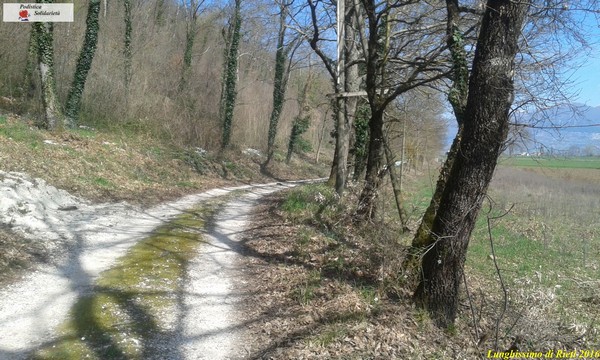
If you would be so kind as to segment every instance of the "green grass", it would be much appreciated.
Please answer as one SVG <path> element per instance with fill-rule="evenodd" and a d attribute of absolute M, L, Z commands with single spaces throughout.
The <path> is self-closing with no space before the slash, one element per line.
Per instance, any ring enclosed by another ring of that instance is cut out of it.
<path fill-rule="evenodd" d="M 170 223 L 161 227 L 151 236 L 135 245 L 115 266 L 101 274 L 91 293 L 80 298 L 71 310 L 70 319 L 61 326 L 58 339 L 36 353 L 35 359 L 77 360 L 82 359 L 144 359 L 150 354 L 153 340 L 162 335 L 168 324 L 164 324 L 164 313 L 175 311 L 182 289 L 180 280 L 183 276 L 187 262 L 191 259 L 202 242 L 201 233 L 207 219 L 216 211 L 218 203 L 210 203 L 182 215 Z"/>
<path fill-rule="evenodd" d="M 290 190 L 280 208 L 291 216 L 290 217 L 296 220 L 305 219 L 314 215 L 322 216 L 324 212 L 333 210 L 330 205 L 337 203 L 337 196 L 333 188 L 324 184 L 309 184 L 311 185 L 300 186 Z"/>
<path fill-rule="evenodd" d="M 30 148 L 34 149 L 38 148 L 43 139 L 40 131 L 36 129 L 30 128 L 25 122 L 21 122 L 9 123 L 6 118 L 2 118 L 0 122 L 0 136 L 11 139 L 16 142 L 24 143 L 28 143 Z"/>
<path fill-rule="evenodd" d="M 348 332 L 344 324 L 332 324 L 317 335 L 313 337 L 313 342 L 318 346 L 322 347 L 326 347 L 331 344 L 340 340 L 347 336 Z"/>
<path fill-rule="evenodd" d="M 500 159 L 499 164 L 509 166 L 524 167 L 547 168 L 572 168 L 595 169 L 600 169 L 600 157 L 583 157 L 569 158 L 547 157 L 514 157 L 510 158 L 504 158 Z"/>
<path fill-rule="evenodd" d="M 307 277 L 303 283 L 294 290 L 293 297 L 299 304 L 304 305 L 308 305 L 315 297 L 315 290 L 321 286 L 322 279 L 321 272 L 317 270 L 311 270 L 307 275 Z"/>
<path fill-rule="evenodd" d="M 96 177 L 93 181 L 95 184 L 101 187 L 106 188 L 114 188 L 115 186 L 111 181 L 106 179 L 102 177 Z"/>

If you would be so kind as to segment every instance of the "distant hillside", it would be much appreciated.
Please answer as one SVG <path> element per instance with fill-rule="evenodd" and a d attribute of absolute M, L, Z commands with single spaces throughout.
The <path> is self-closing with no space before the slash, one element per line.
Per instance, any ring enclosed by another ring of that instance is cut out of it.
<path fill-rule="evenodd" d="M 577 104 L 575 110 L 565 107 L 555 109 L 544 114 L 546 117 L 542 123 L 540 123 L 540 129 L 531 129 L 532 141 L 529 148 L 538 149 L 543 148 L 550 151 L 555 151 L 569 155 L 577 156 L 584 155 L 600 155 L 600 106 L 596 107 L 591 107 L 584 105 Z M 536 114 L 534 118 L 539 118 L 540 114 Z M 551 128 L 554 126 L 558 128 Z"/>
<path fill-rule="evenodd" d="M 590 155 L 600 155 L 600 106 L 594 107 L 576 104 L 574 109 L 565 106 L 543 112 L 519 114 L 517 122 L 525 124 L 535 124 L 536 128 L 528 128 L 527 140 L 517 139 L 512 153 L 553 153 L 557 155 L 583 156 Z M 453 116 L 448 115 L 447 123 L 448 128 L 446 140 L 446 148 L 450 147 L 457 130 Z"/>

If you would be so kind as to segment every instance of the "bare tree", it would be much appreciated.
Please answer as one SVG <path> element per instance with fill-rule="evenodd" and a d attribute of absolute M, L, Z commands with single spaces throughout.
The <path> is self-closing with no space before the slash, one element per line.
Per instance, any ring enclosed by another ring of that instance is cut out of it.
<path fill-rule="evenodd" d="M 205 0 L 190 0 L 189 4 L 185 4 L 187 14 L 186 15 L 186 38 L 183 59 L 183 63 L 180 82 L 179 85 L 179 91 L 182 92 L 186 85 L 192 63 L 192 57 L 195 40 L 199 30 L 198 27 L 198 17 L 201 11 L 201 7 L 204 3 Z"/>
<path fill-rule="evenodd" d="M 334 185 L 338 194 L 342 195 L 347 179 L 347 167 L 354 116 L 358 99 L 347 95 L 358 90 L 361 81 L 358 72 L 358 47 L 356 26 L 358 6 L 353 0 L 345 0 L 340 3 L 341 9 L 336 9 L 331 3 L 329 7 L 322 1 L 307 0 L 308 9 L 310 16 L 310 31 L 303 28 L 296 28 L 303 36 L 317 55 L 321 60 L 332 80 L 333 91 L 337 96 L 334 107 L 335 133 L 335 148 L 333 161 L 328 184 Z M 338 10 L 339 16 L 343 20 L 337 27 L 338 39 L 341 43 L 338 48 L 338 58 L 335 62 L 327 53 L 322 44 L 326 39 L 323 34 L 334 28 L 334 9 Z"/>
<path fill-rule="evenodd" d="M 307 105 L 308 95 L 313 82 L 314 71 L 312 71 L 312 67 L 309 67 L 308 75 L 302 88 L 300 89 L 298 97 L 298 103 L 299 111 L 298 115 L 294 118 L 288 144 L 288 149 L 286 159 L 286 163 L 290 163 L 292 155 L 297 149 L 298 144 L 301 138 L 302 134 L 308 130 L 310 123 L 310 116 L 307 110 Z"/>
<path fill-rule="evenodd" d="M 366 21 L 358 21 L 366 73 L 365 86 L 371 112 L 369 123 L 369 147 L 364 188 L 361 193 L 357 210 L 358 217 L 364 220 L 374 218 L 376 211 L 376 200 L 381 177 L 379 174 L 383 164 L 384 114 L 387 107 L 400 95 L 418 87 L 432 84 L 447 76 L 449 72 L 447 61 L 444 56 L 446 47 L 442 40 L 444 35 L 444 25 L 440 8 L 426 3 L 411 1 L 388 1 L 381 3 L 371 0 L 362 0 Z"/>
<path fill-rule="evenodd" d="M 446 22 L 446 42 L 451 55 L 452 71 L 449 77 L 451 84 L 448 93 L 448 100 L 452 107 L 457 123 L 458 131 L 448 152 L 440 173 L 433 196 L 413 239 L 411 251 L 405 262 L 406 272 L 416 276 L 420 258 L 424 250 L 436 241 L 431 232 L 433 224 L 449 174 L 457 154 L 462 136 L 462 130 L 468 95 L 469 70 L 468 65 L 468 55 L 465 49 L 468 32 L 460 29 L 465 23 L 461 17 L 461 11 L 458 0 L 446 0 L 447 17 Z M 471 25 L 469 30 L 473 30 L 476 25 Z M 412 280 L 417 280 L 413 275 Z"/>
<path fill-rule="evenodd" d="M 567 8 L 561 3 L 544 2 L 543 6 L 534 4 L 523 28 L 523 35 L 519 41 L 519 50 L 515 62 L 515 100 L 511 109 L 512 124 L 510 128 L 513 134 L 502 147 L 502 151 L 520 138 L 525 143 L 529 137 L 524 127 L 534 127 L 552 119 L 547 113 L 549 109 L 569 103 L 569 95 L 564 91 L 568 83 L 561 74 L 570 67 L 566 64 L 589 45 L 589 41 L 582 37 L 583 30 L 567 12 Z M 448 99 L 453 109 L 457 123 L 458 131 L 440 173 L 433 196 L 413 240 L 411 252 L 405 263 L 407 272 L 417 276 L 420 272 L 418 268 L 421 255 L 434 244 L 437 238 L 432 232 L 433 224 L 454 161 L 458 153 L 461 140 L 468 93 L 467 83 L 469 74 L 468 63 L 470 56 L 464 49 L 475 46 L 471 34 L 477 29 L 481 12 L 478 8 L 460 6 L 458 0 L 446 0 L 447 17 L 446 40 L 451 55 L 453 70 L 449 78 L 451 82 L 448 93 Z M 515 116 L 519 110 L 538 108 L 542 116 L 525 119 L 528 124 L 520 124 Z M 575 5 L 580 11 L 592 12 L 591 4 L 584 0 Z"/>

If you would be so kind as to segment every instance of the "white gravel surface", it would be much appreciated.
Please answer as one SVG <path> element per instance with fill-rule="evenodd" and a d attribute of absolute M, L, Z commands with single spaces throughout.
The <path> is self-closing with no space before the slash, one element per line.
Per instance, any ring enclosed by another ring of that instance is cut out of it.
<path fill-rule="evenodd" d="M 237 259 L 240 255 L 241 246 L 238 242 L 247 226 L 249 213 L 260 197 L 270 193 L 293 185 L 281 184 L 254 189 L 240 198 L 227 204 L 222 212 L 216 217 L 214 226 L 205 238 L 208 244 L 201 247 L 200 254 L 190 263 L 184 300 L 183 335 L 180 340 L 185 358 L 190 360 L 203 359 L 239 359 L 247 355 L 243 342 L 245 328 L 242 314 L 237 314 L 238 304 L 242 303 L 247 295 L 235 290 L 234 284 L 239 281 L 243 281 L 244 269 L 238 265 Z"/>
<path fill-rule="evenodd" d="M 248 195 L 231 204 L 220 216 L 206 250 L 191 264 L 182 317 L 184 324 L 179 345 L 185 349 L 179 353 L 190 359 L 208 359 L 231 358 L 238 331 L 233 310 L 238 298 L 230 294 L 232 281 L 239 270 L 234 265 L 236 253 L 235 234 L 243 228 L 250 204 L 263 194 L 290 186 L 273 184 L 215 189 L 145 210 L 123 203 L 94 205 L 51 186 L 39 179 L 33 179 L 22 173 L 6 173 L 0 171 L 0 223 L 8 224 L 28 237 L 44 243 L 52 253 L 60 252 L 50 264 L 41 266 L 20 281 L 0 290 L 0 359 L 24 359 L 34 349 L 53 338 L 55 327 L 65 320 L 69 310 L 79 296 L 86 293 L 100 273 L 108 268 L 134 244 L 145 237 L 154 229 L 183 211 L 202 201 L 239 189 L 253 189 Z"/>

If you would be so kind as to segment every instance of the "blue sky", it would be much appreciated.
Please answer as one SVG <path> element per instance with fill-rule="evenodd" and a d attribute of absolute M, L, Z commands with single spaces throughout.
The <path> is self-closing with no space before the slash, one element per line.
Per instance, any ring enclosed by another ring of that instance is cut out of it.
<path fill-rule="evenodd" d="M 593 46 L 590 56 L 584 62 L 583 66 L 573 74 L 572 78 L 575 82 L 574 90 L 580 90 L 578 101 L 592 107 L 600 106 L 600 24 L 597 17 L 589 13 L 585 13 L 578 16 L 581 21 L 583 31 L 587 30 L 589 33 L 585 34 L 587 39 Z"/>
<path fill-rule="evenodd" d="M 596 49 L 596 53 L 594 58 L 589 58 L 586 65 L 585 65 L 576 71 L 573 78 L 576 80 L 576 85 L 573 89 L 580 89 L 580 93 L 578 98 L 578 102 L 584 103 L 590 106 L 600 106 L 600 49 Z M 600 34 L 596 35 L 600 37 Z"/>

